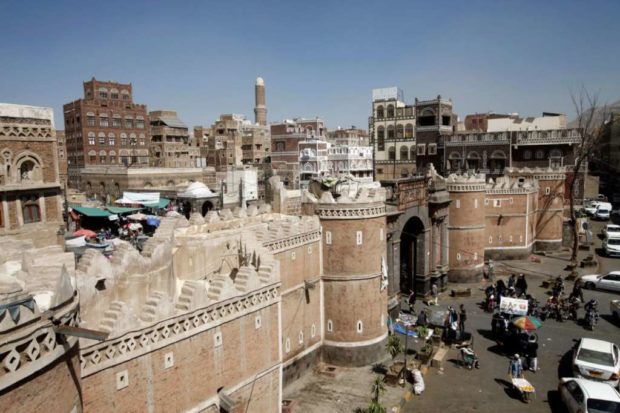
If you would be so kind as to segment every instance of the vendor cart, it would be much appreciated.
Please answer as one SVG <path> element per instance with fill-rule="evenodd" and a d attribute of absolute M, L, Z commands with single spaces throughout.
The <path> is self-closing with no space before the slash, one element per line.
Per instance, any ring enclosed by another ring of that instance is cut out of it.
<path fill-rule="evenodd" d="M 525 403 L 529 403 L 533 396 L 535 398 L 535 389 L 533 385 L 529 381 L 524 378 L 512 378 L 512 382 L 513 386 L 520 394 L 522 399 Z"/>

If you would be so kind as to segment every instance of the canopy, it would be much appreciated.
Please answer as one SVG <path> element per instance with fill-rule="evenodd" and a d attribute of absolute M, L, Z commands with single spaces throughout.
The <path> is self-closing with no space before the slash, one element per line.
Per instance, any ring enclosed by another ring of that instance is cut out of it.
<path fill-rule="evenodd" d="M 160 193 L 158 192 L 143 193 L 127 192 L 123 192 L 123 197 L 115 201 L 115 203 L 122 204 L 137 204 L 154 203 L 159 202 L 160 198 Z"/>
<path fill-rule="evenodd" d="M 538 329 L 542 326 L 542 322 L 538 318 L 531 316 L 524 316 L 516 319 L 512 322 L 515 326 L 523 330 L 530 331 Z"/>
<path fill-rule="evenodd" d="M 131 208 L 123 207 L 109 206 L 104 207 L 111 213 L 114 214 L 122 214 L 136 212 L 141 210 L 143 208 Z"/>
<path fill-rule="evenodd" d="M 97 235 L 94 231 L 83 228 L 79 230 L 78 230 L 73 233 L 74 236 L 84 236 L 88 238 L 93 238 L 97 236 Z"/>
<path fill-rule="evenodd" d="M 166 198 L 160 198 L 158 202 L 155 202 L 143 203 L 144 208 L 145 207 L 159 209 L 166 208 L 170 202 L 170 200 Z"/>
<path fill-rule="evenodd" d="M 127 218 L 129 219 L 138 221 L 145 220 L 147 217 L 147 215 L 140 213 L 134 213 L 136 214 L 128 215 Z"/>
<path fill-rule="evenodd" d="M 111 213 L 102 209 L 98 208 L 88 207 L 83 207 L 74 206 L 72 209 L 82 215 L 84 215 L 90 217 L 108 217 L 112 214 Z"/>

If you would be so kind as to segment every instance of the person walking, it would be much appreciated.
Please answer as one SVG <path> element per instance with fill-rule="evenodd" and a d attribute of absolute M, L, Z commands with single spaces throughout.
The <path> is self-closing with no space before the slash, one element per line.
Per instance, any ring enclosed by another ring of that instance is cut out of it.
<path fill-rule="evenodd" d="M 523 373 L 523 368 L 521 360 L 519 354 L 515 354 L 511 360 L 510 359 L 509 369 L 508 371 L 511 378 L 521 378 Z"/>
<path fill-rule="evenodd" d="M 581 280 L 576 280 L 572 290 L 571 297 L 580 299 L 581 304 L 585 302 L 584 298 L 582 285 Z"/>
<path fill-rule="evenodd" d="M 467 314 L 465 308 L 463 304 L 460 304 L 459 310 L 460 309 L 458 320 L 459 326 L 459 337 L 462 338 L 465 332 L 465 323 L 467 319 Z"/>
<path fill-rule="evenodd" d="M 432 298 L 431 303 L 436 306 L 438 305 L 438 293 L 439 295 L 437 284 L 438 283 L 434 282 L 432 284 L 431 290 L 431 294 Z"/>
<path fill-rule="evenodd" d="M 538 370 L 538 361 L 537 357 L 538 345 L 534 336 L 530 336 L 527 347 L 527 366 L 530 371 L 535 372 Z"/>
<path fill-rule="evenodd" d="M 415 314 L 415 305 L 417 297 L 416 293 L 414 290 L 410 290 L 410 294 L 408 298 L 408 302 L 410 311 L 411 314 Z"/>

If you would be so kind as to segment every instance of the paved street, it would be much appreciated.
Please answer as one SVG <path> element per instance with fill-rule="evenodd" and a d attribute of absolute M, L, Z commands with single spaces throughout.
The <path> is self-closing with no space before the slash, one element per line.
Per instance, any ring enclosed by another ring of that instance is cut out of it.
<path fill-rule="evenodd" d="M 561 323 L 547 319 L 538 333 L 540 342 L 539 357 L 539 366 L 541 370 L 536 373 L 526 372 L 526 377 L 536 388 L 538 396 L 529 404 L 524 404 L 507 385 L 509 358 L 504 355 L 490 336 L 491 315 L 481 310 L 477 304 L 483 299 L 483 284 L 471 286 L 474 295 L 465 299 L 453 299 L 444 295 L 440 300 L 440 306 L 465 304 L 468 314 L 467 330 L 474 334 L 474 348 L 480 358 L 481 368 L 477 370 L 468 370 L 456 367 L 455 362 L 459 352 L 450 349 L 442 372 L 432 367 L 425 376 L 426 391 L 420 396 L 414 396 L 411 401 L 404 403 L 402 399 L 407 389 L 388 387 L 382 400 L 389 413 L 394 406 L 403 405 L 404 412 L 543 412 L 565 412 L 564 407 L 558 398 L 557 387 L 559 378 L 570 375 L 571 349 L 576 338 L 589 337 L 619 341 L 620 327 L 612 322 L 609 316 L 609 301 L 613 298 L 620 298 L 618 294 L 595 291 L 584 291 L 585 298 L 595 297 L 599 300 L 602 319 L 592 332 L 571 321 Z M 285 390 L 285 398 L 298 399 L 301 403 L 298 410 L 305 412 L 344 412 L 367 406 L 370 393 L 370 384 L 375 376 L 369 368 L 341 369 L 339 375 L 335 378 L 315 374 L 306 376 Z M 509 271 L 526 273 L 530 292 L 541 301 L 547 300 L 546 291 L 540 285 L 550 275 L 567 274 L 561 270 L 566 266 L 566 258 L 540 257 L 540 262 L 524 261 L 510 261 L 498 264 L 498 273 Z M 620 268 L 620 259 L 598 257 L 600 269 L 579 270 L 583 274 L 609 271 Z M 604 224 L 594 222 L 594 230 L 597 235 Z M 594 247 L 591 252 L 581 251 L 580 258 L 595 252 Z M 601 241 L 597 236 L 596 247 L 600 247 Z M 567 282 L 567 289 L 572 288 L 572 282 Z"/>
<path fill-rule="evenodd" d="M 559 377 L 570 375 L 570 351 L 575 339 L 586 337 L 598 338 L 619 343 L 620 326 L 614 324 L 609 315 L 609 301 L 613 298 L 619 298 L 619 294 L 595 291 L 585 291 L 585 298 L 596 297 L 599 301 L 602 318 L 592 333 L 571 321 L 560 323 L 548 319 L 538 333 L 540 341 L 539 358 L 540 371 L 536 373 L 526 372 L 526 378 L 537 388 L 537 398 L 528 405 L 522 403 L 507 385 L 508 358 L 502 355 L 489 333 L 491 321 L 491 316 L 478 308 L 477 304 L 482 298 L 482 291 L 477 291 L 476 297 L 456 301 L 444 300 L 443 305 L 464 303 L 468 311 L 468 330 L 473 332 L 475 337 L 475 350 L 480 358 L 481 370 L 468 370 L 457 368 L 453 362 L 447 362 L 443 374 L 432 368 L 425 378 L 428 391 L 408 405 L 406 411 L 450 412 L 455 411 L 500 412 L 565 412 L 564 407 L 558 399 L 557 386 Z M 540 275 L 528 275 L 528 282 L 531 290 L 541 302 L 546 298 L 545 292 L 540 286 L 540 282 L 547 277 Z M 599 257 L 600 272 L 620 269 L 620 259 Z M 555 265 L 543 256 L 541 264 L 529 265 L 522 262 L 515 262 L 513 266 L 540 270 Z M 595 234 L 599 233 L 603 223 L 593 223 Z M 452 349 L 447 359 L 455 359 L 458 353 Z M 600 247 L 601 241 L 597 236 L 595 246 Z M 562 268 L 564 264 L 556 263 L 555 268 Z M 594 270 L 581 273 L 598 272 Z"/>

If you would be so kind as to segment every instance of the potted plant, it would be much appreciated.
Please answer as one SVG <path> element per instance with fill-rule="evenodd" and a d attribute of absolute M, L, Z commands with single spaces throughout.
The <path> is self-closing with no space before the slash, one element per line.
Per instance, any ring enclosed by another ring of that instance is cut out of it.
<path fill-rule="evenodd" d="M 428 327 L 424 326 L 418 326 L 416 332 L 417 330 L 418 338 L 419 338 L 425 341 L 428 335 L 428 331 L 429 331 Z"/>
<path fill-rule="evenodd" d="M 441 342 L 443 334 L 443 329 L 439 327 L 435 327 L 433 332 L 432 339 L 433 344 L 435 345 L 439 345 Z"/>
<path fill-rule="evenodd" d="M 389 335 L 386 344 L 386 348 L 387 352 L 391 355 L 393 361 L 399 354 L 403 353 L 403 345 L 399 337 L 395 335 Z"/>
<path fill-rule="evenodd" d="M 422 348 L 418 354 L 420 359 L 422 363 L 426 363 L 431 358 L 433 351 L 433 347 L 431 343 L 426 343 Z"/>

